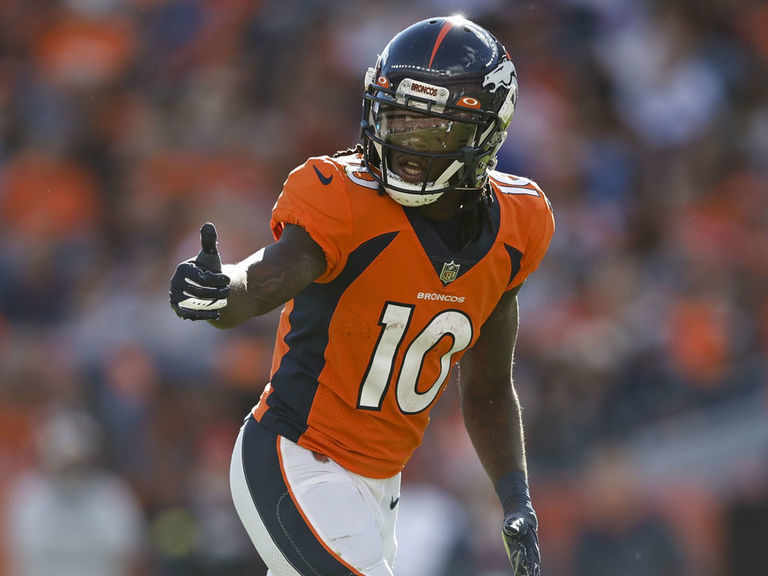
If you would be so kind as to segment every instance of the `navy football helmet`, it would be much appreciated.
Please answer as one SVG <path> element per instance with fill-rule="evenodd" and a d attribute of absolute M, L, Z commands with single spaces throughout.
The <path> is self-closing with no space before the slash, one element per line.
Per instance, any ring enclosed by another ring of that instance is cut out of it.
<path fill-rule="evenodd" d="M 366 75 L 361 130 L 365 163 L 371 174 L 394 200 L 405 206 L 418 206 L 435 202 L 446 190 L 459 189 L 477 190 L 486 185 L 489 170 L 495 168 L 497 153 L 506 136 L 506 131 L 514 112 L 517 96 L 517 75 L 508 53 L 502 44 L 484 28 L 460 16 L 433 18 L 413 24 L 395 36 Z"/>

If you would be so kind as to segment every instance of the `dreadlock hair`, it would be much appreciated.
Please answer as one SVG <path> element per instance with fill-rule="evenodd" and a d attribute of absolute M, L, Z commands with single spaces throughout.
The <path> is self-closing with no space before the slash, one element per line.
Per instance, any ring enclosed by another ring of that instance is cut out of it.
<path fill-rule="evenodd" d="M 332 158 L 338 158 L 338 157 L 350 155 L 354 153 L 361 154 L 363 153 L 363 149 L 362 144 L 358 143 L 354 148 L 348 148 L 344 150 L 340 150 L 331 155 Z"/>

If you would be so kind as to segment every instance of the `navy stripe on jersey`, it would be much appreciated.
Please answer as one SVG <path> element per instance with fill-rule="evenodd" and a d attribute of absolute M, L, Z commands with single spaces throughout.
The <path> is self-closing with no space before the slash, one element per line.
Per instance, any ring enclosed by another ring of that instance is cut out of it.
<path fill-rule="evenodd" d="M 244 426 L 242 445 L 242 463 L 249 492 L 255 506 L 274 543 L 299 574 L 310 576 L 355 576 L 353 572 L 325 549 L 307 524 L 292 498 L 281 471 L 280 463 L 277 451 L 277 436 L 250 416 Z"/>
<path fill-rule="evenodd" d="M 267 398 L 268 409 L 259 420 L 272 430 L 296 442 L 307 429 L 307 422 L 317 389 L 319 376 L 325 366 L 325 351 L 328 344 L 330 324 L 336 308 L 345 291 L 392 241 L 399 232 L 391 232 L 370 239 L 351 252 L 343 270 L 333 281 L 326 283 L 313 283 L 294 298 L 294 304 L 289 319 L 291 330 L 284 338 L 288 348 L 272 378 L 271 384 L 273 391 Z"/>
<path fill-rule="evenodd" d="M 503 244 L 510 258 L 511 270 L 508 284 L 509 282 L 510 284 L 519 271 L 521 267 L 521 261 L 523 254 L 517 249 L 509 245 Z"/>
<path fill-rule="evenodd" d="M 467 272 L 489 252 L 498 235 L 500 223 L 500 211 L 499 202 L 494 199 L 490 206 L 491 227 L 484 221 L 480 235 L 469 243 L 458 252 L 452 250 L 443 240 L 426 218 L 415 208 L 405 208 L 404 211 L 422 247 L 432 263 L 437 275 L 440 276 L 444 265 L 449 262 L 460 265 L 457 278 Z"/>

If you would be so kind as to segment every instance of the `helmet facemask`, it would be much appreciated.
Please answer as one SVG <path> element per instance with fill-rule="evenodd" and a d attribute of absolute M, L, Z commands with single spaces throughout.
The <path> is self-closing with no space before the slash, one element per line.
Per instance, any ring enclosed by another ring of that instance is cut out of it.
<path fill-rule="evenodd" d="M 408 206 L 419 206 L 434 202 L 446 191 L 456 189 L 480 189 L 486 184 L 487 174 L 496 165 L 496 153 L 506 137 L 506 128 L 511 117 L 504 119 L 495 113 L 467 106 L 448 105 L 440 96 L 449 94 L 448 89 L 404 78 L 397 92 L 369 82 L 364 104 L 363 136 L 365 141 L 364 154 L 366 165 L 388 194 L 399 203 Z M 415 86 L 438 94 L 434 98 L 419 96 L 406 92 Z M 479 100 L 466 96 L 459 101 L 477 105 Z"/>
<path fill-rule="evenodd" d="M 497 153 L 506 136 L 506 129 L 514 113 L 517 91 L 517 76 L 507 50 L 485 29 L 459 16 L 433 18 L 413 24 L 395 36 L 383 50 L 374 68 L 370 68 L 366 74 L 361 129 L 365 164 L 370 173 L 393 199 L 406 206 L 420 206 L 434 202 L 445 192 L 451 190 L 481 190 L 486 186 L 489 171 L 495 168 Z"/>

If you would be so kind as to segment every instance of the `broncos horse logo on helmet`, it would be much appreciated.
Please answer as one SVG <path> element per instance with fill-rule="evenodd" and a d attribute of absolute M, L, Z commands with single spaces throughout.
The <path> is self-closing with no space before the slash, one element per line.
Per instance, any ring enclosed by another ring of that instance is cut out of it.
<path fill-rule="evenodd" d="M 514 66 L 510 60 L 504 60 L 492 71 L 485 75 L 483 83 L 483 87 L 486 87 L 492 84 L 493 88 L 488 88 L 492 93 L 501 88 L 509 89 L 516 80 L 516 74 Z"/>
<path fill-rule="evenodd" d="M 420 206 L 436 201 L 444 192 L 454 189 L 478 190 L 486 185 L 489 171 L 496 167 L 497 153 L 506 136 L 506 130 L 513 115 L 517 97 L 517 78 L 514 66 L 504 46 L 484 28 L 460 16 L 427 19 L 410 26 L 395 36 L 366 75 L 361 130 L 365 163 L 371 174 L 394 200 L 406 206 Z"/>

